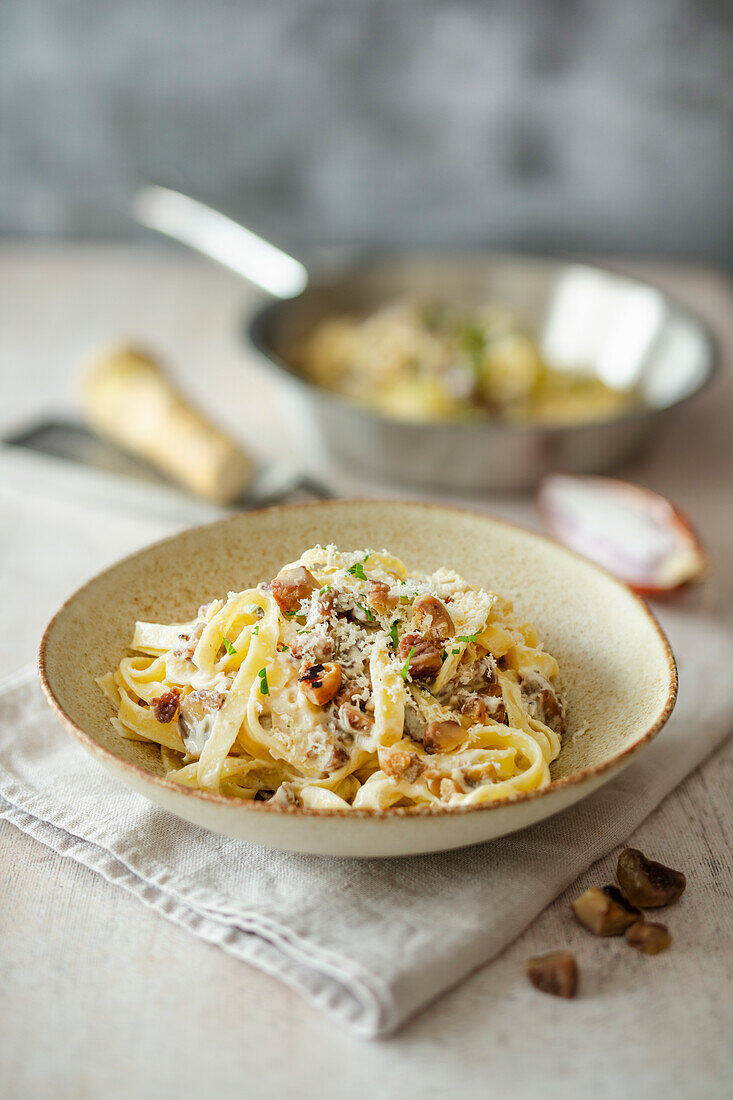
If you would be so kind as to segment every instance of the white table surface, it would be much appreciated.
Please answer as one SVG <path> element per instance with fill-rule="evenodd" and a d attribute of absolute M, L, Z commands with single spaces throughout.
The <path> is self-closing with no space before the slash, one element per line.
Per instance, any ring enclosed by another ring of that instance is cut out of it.
<path fill-rule="evenodd" d="M 255 1096 L 350 1097 L 394 1096 L 615 1097 L 721 1097 L 733 1089 L 732 1005 L 733 951 L 733 745 L 729 743 L 670 796 L 633 836 L 633 844 L 685 868 L 689 890 L 667 918 L 675 940 L 668 954 L 643 958 L 616 941 L 593 940 L 568 918 L 568 901 L 584 887 L 610 880 L 615 857 L 602 861 L 543 913 L 498 959 L 423 1012 L 394 1039 L 369 1044 L 348 1035 L 274 980 L 197 941 L 82 867 L 51 852 L 4 822 L 0 827 L 0 1095 L 19 1098 Z M 235 341 L 240 311 L 255 299 L 251 290 L 224 271 L 179 252 L 131 246 L 7 245 L 0 246 L 0 434 L 48 413 L 74 412 L 72 376 L 83 356 L 100 344 L 123 338 L 150 345 L 167 355 L 192 393 L 261 454 L 288 448 L 278 431 L 276 397 Z M 733 297 L 727 279 L 698 265 L 618 263 L 663 285 L 709 320 L 723 351 L 724 378 L 680 413 L 676 429 L 627 474 L 670 495 L 693 516 L 714 555 L 714 602 L 733 620 Z M 69 572 L 56 579 L 43 546 L 29 547 L 27 570 L 21 578 L 2 572 L 2 541 L 13 536 L 0 532 L 0 581 L 15 630 L 0 632 L 0 667 L 8 671 L 32 659 L 41 626 L 68 592 Z M 542 996 L 529 987 L 522 970 L 527 956 L 562 946 L 575 951 L 582 970 L 581 996 L 573 1003 Z M 83 580 L 94 547 L 86 547 L 72 563 Z M 264 413 L 256 426 L 246 413 L 255 395 Z M 495 499 L 482 504 L 511 515 L 513 502 Z"/>

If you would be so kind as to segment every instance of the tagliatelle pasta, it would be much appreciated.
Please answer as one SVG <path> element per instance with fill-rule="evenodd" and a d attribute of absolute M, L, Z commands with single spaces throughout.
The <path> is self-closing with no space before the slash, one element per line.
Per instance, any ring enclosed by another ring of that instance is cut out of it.
<path fill-rule="evenodd" d="M 511 603 L 442 567 L 430 575 L 409 573 L 402 562 L 385 551 L 340 551 L 333 545 L 312 547 L 271 581 L 202 606 L 191 622 L 168 624 L 137 622 L 132 639 L 132 653 L 98 682 L 116 707 L 112 725 L 120 736 L 159 744 L 166 775 L 180 784 L 249 800 L 266 800 L 307 809 L 389 808 L 397 806 L 478 804 L 547 785 L 565 728 L 565 704 L 557 689 L 558 665 L 542 647 L 534 628 L 515 616 Z"/>

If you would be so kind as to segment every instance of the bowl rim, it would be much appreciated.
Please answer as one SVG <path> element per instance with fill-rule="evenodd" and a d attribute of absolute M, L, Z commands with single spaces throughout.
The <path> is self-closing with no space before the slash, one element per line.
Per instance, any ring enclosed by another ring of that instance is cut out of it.
<path fill-rule="evenodd" d="M 301 294 L 291 299 L 268 301 L 248 313 L 242 323 L 246 341 L 270 370 L 274 369 L 279 377 L 340 413 L 345 411 L 374 425 L 389 426 L 413 432 L 423 431 L 427 422 L 432 430 L 461 436 L 491 433 L 516 437 L 553 437 L 641 421 L 659 416 L 678 408 L 702 393 L 718 375 L 721 366 L 719 344 L 709 325 L 678 299 L 653 283 L 600 264 L 548 254 L 509 252 L 488 252 L 477 249 L 444 250 L 404 252 L 386 250 L 370 252 L 361 260 L 344 268 L 346 276 L 377 263 L 387 264 L 404 259 L 432 259 L 464 257 L 489 264 L 493 262 L 531 262 L 548 269 L 561 266 L 579 268 L 606 275 L 654 292 L 660 296 L 669 312 L 687 321 L 697 329 L 708 350 L 707 372 L 699 385 L 688 393 L 666 405 L 656 406 L 638 405 L 618 414 L 601 419 L 561 424 L 517 424 L 488 416 L 482 420 L 465 422 L 455 420 L 417 421 L 387 416 L 344 395 L 311 382 L 277 354 L 267 336 L 267 328 L 271 317 L 315 288 L 335 282 L 333 278 L 323 282 L 316 277 Z"/>
<path fill-rule="evenodd" d="M 113 563 L 92 577 L 72 593 L 57 610 L 43 631 L 38 654 L 38 674 L 43 694 L 61 724 L 88 750 L 147 783 L 210 804 L 230 807 L 244 813 L 271 813 L 291 815 L 302 818 L 338 818 L 392 821 L 424 817 L 442 817 L 490 811 L 528 802 L 568 788 L 573 788 L 629 762 L 632 757 L 654 739 L 667 722 L 676 704 L 678 689 L 678 669 L 668 639 L 645 600 L 608 571 L 547 535 L 537 533 L 519 524 L 470 508 L 431 502 L 369 498 L 351 498 L 325 501 L 312 501 L 282 504 L 236 513 L 211 522 L 190 527 L 147 545 Z M 551 782 L 546 786 L 485 803 L 465 806 L 413 806 L 382 808 L 307 808 L 244 800 L 214 792 L 185 786 L 122 758 L 80 727 L 59 702 L 50 683 L 47 662 L 48 643 L 55 625 L 69 605 L 90 587 L 123 564 L 191 533 L 228 524 L 246 517 L 273 513 L 372 504 L 444 511 L 479 518 L 550 544 L 609 579 L 631 597 L 651 623 L 659 637 L 667 660 L 668 682 L 665 704 L 653 723 L 630 745 L 603 761 Z"/>

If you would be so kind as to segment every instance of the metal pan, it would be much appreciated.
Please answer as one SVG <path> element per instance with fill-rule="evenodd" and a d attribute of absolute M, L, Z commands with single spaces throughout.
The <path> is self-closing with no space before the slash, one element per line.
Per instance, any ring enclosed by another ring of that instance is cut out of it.
<path fill-rule="evenodd" d="M 716 359 L 712 337 L 698 320 L 656 288 L 636 280 L 586 265 L 520 255 L 450 254 L 414 254 L 365 260 L 335 274 L 310 277 L 303 265 L 224 216 L 187 197 L 160 187 L 148 187 L 138 194 L 135 209 L 138 220 L 189 245 L 231 267 L 278 299 L 257 310 L 245 323 L 245 337 L 281 386 L 283 408 L 298 438 L 304 424 L 313 426 L 328 457 L 386 481 L 467 492 L 528 489 L 552 471 L 587 473 L 609 471 L 629 458 L 653 438 L 675 409 L 701 389 L 714 375 Z M 294 350 L 320 320 L 336 313 L 364 314 L 389 300 L 437 298 L 468 306 L 496 302 L 516 312 L 529 324 L 548 360 L 558 367 L 572 367 L 580 361 L 611 385 L 638 387 L 643 403 L 613 420 L 553 427 L 511 425 L 500 421 L 415 423 L 387 418 L 304 379 L 294 365 Z"/>

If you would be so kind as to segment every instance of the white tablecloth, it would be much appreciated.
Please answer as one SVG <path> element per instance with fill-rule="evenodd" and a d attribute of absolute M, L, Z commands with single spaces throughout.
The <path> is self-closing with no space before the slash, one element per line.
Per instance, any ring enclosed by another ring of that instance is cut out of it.
<path fill-rule="evenodd" d="M 567 899 L 558 899 L 502 957 L 424 1013 L 389 1043 L 366 1045 L 336 1030 L 283 987 L 170 926 L 88 871 L 60 858 L 7 825 L 0 827 L 0 962 L 3 978 L 0 1039 L 0 1090 L 10 1096 L 181 1096 L 242 1091 L 265 1097 L 291 1092 L 323 1096 L 388 1094 L 546 1096 L 616 1096 L 622 1089 L 638 1096 L 721 1096 L 733 1070 L 730 1045 L 731 883 L 733 750 L 728 746 L 685 783 L 641 828 L 632 842 L 650 851 L 676 852 L 689 875 L 690 889 L 670 919 L 676 943 L 664 957 L 642 959 L 618 943 L 593 940 L 567 920 Z M 264 380 L 247 370 L 233 340 L 237 312 L 248 293 L 235 279 L 192 258 L 128 248 L 5 248 L 0 251 L 0 366 L 4 374 L 0 431 L 41 409 L 72 405 L 67 372 L 81 351 L 97 340 L 128 334 L 168 350 L 202 400 L 225 379 L 232 395 L 223 418 L 237 422 L 237 404 L 254 391 L 276 417 Z M 733 577 L 731 566 L 731 383 L 729 377 L 681 414 L 676 438 L 670 437 L 629 475 L 673 495 L 694 517 L 717 558 L 717 604 L 731 614 Z M 1 571 L 7 628 L 0 636 L 0 666 L 9 670 L 31 659 L 40 626 L 74 582 L 96 566 L 93 545 L 55 546 L 50 519 L 31 539 L 21 576 Z M 575 950 L 584 973 L 583 996 L 571 1005 L 537 995 L 522 976 L 526 956 L 561 945 Z M 724 349 L 732 347 L 730 290 L 723 280 L 699 269 L 669 268 L 651 272 L 714 321 Z M 613 855 L 571 889 L 610 878 Z M 490 501 L 493 510 L 512 515 L 511 501 Z M 140 520 L 140 543 L 155 535 L 148 521 Z M 255 443 L 278 437 L 264 430 Z M 16 536 L 3 530 L 6 546 Z"/>

